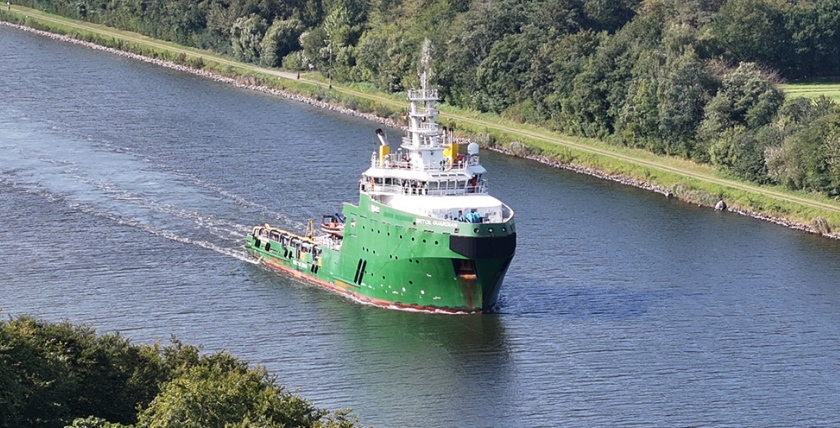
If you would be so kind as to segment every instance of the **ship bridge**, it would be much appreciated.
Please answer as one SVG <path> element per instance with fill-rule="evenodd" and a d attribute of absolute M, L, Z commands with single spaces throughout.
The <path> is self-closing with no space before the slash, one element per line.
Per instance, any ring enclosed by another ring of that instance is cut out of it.
<path fill-rule="evenodd" d="M 407 116 L 409 123 L 406 136 L 402 138 L 400 146 L 393 154 L 382 130 L 376 130 L 380 143 L 379 151 L 372 154 L 370 168 L 364 172 L 360 183 L 360 192 L 369 194 L 373 200 L 387 205 L 407 197 L 422 197 L 423 201 L 431 197 L 476 196 L 488 194 L 488 184 L 484 176 L 486 170 L 480 163 L 477 143 L 469 144 L 466 154 L 460 154 L 458 146 L 451 131 L 439 127 L 435 119 L 438 114 L 435 104 L 438 100 L 438 90 L 427 88 L 427 77 L 425 72 L 420 75 L 421 89 L 410 89 L 407 94 L 410 104 Z M 399 205 L 407 205 L 430 203 L 418 201 L 404 202 Z M 461 204 L 454 201 L 449 201 L 454 207 Z M 448 203 L 444 201 L 435 201 L 439 205 Z"/>

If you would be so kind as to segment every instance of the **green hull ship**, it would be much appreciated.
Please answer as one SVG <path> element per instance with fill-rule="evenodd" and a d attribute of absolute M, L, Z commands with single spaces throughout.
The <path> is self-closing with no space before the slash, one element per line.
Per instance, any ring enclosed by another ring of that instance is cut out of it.
<path fill-rule="evenodd" d="M 470 143 L 466 155 L 460 155 L 450 133 L 435 123 L 437 90 L 427 88 L 425 72 L 421 76 L 421 88 L 408 90 L 410 126 L 398 150 L 392 154 L 382 131 L 377 130 L 380 146 L 359 183 L 360 196 L 358 205 L 344 203 L 343 214 L 324 216 L 317 234 L 312 224 L 303 236 L 265 225 L 254 227 L 245 244 L 248 252 L 267 266 L 342 294 L 362 303 L 394 309 L 455 313 L 489 312 L 496 307 L 502 282 L 515 253 L 516 237 L 513 210 L 487 193 L 486 171 L 479 161 L 478 144 Z"/>

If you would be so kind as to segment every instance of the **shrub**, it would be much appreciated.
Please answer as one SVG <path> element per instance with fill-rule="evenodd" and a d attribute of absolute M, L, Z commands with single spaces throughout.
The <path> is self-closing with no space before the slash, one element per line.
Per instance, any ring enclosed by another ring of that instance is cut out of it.
<path fill-rule="evenodd" d="M 812 219 L 811 224 L 811 228 L 816 232 L 822 234 L 830 234 L 832 231 L 831 227 L 829 223 L 825 218 L 821 216 L 817 216 Z"/>

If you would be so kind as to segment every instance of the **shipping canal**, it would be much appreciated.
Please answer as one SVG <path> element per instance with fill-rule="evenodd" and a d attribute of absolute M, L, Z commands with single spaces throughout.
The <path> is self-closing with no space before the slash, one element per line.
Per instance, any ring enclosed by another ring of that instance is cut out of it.
<path fill-rule="evenodd" d="M 392 311 L 363 306 L 253 264 L 243 248 L 245 234 L 257 223 L 302 231 L 306 220 L 339 211 L 343 201 L 357 201 L 357 182 L 376 145 L 376 124 L 0 26 L 0 317 L 28 314 L 49 320 L 91 324 L 101 332 L 120 332 L 136 343 L 166 342 L 171 335 L 209 351 L 227 350 L 277 374 L 280 382 L 326 408 L 352 407 L 363 424 L 379 426 L 566 426 L 840 426 L 840 243 L 739 216 L 698 208 L 646 192 L 512 158 L 481 152 L 493 195 L 517 210 L 518 248 L 502 290 L 500 314 L 478 316 L 442 316 Z M 402 133 L 388 129 L 392 141 Z"/>

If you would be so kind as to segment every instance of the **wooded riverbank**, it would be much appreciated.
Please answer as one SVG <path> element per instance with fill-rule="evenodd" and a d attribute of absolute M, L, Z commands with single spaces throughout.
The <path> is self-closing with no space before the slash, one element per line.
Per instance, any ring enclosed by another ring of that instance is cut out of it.
<path fill-rule="evenodd" d="M 712 207 L 721 198 L 726 201 L 731 211 L 780 224 L 792 228 L 838 238 L 831 230 L 840 226 L 840 207 L 825 198 L 821 201 L 815 197 L 783 192 L 773 188 L 763 188 L 726 179 L 697 170 L 683 170 L 684 163 L 677 163 L 672 159 L 637 153 L 631 150 L 621 150 L 552 136 L 547 132 L 507 123 L 498 117 L 495 121 L 486 120 L 487 116 L 452 113 L 444 109 L 443 121 L 455 125 L 460 132 L 474 135 L 484 147 L 503 153 L 531 159 L 554 166 L 645 189 L 700 205 Z M 186 55 L 178 62 L 129 52 L 84 40 L 85 34 L 77 33 L 72 37 L 39 30 L 26 26 L 7 24 L 29 31 L 125 56 L 190 73 L 240 87 L 255 90 L 375 121 L 384 125 L 402 128 L 398 113 L 388 107 L 401 104 L 382 95 L 368 94 L 337 85 L 327 91 L 326 83 L 313 80 L 291 81 L 276 71 L 264 70 L 273 74 L 266 76 L 241 72 L 234 68 L 225 68 L 207 66 L 214 59 L 200 57 L 190 65 L 190 59 Z M 118 34 L 102 32 L 103 36 L 116 42 Z M 278 81 L 283 89 L 272 87 Z"/>

